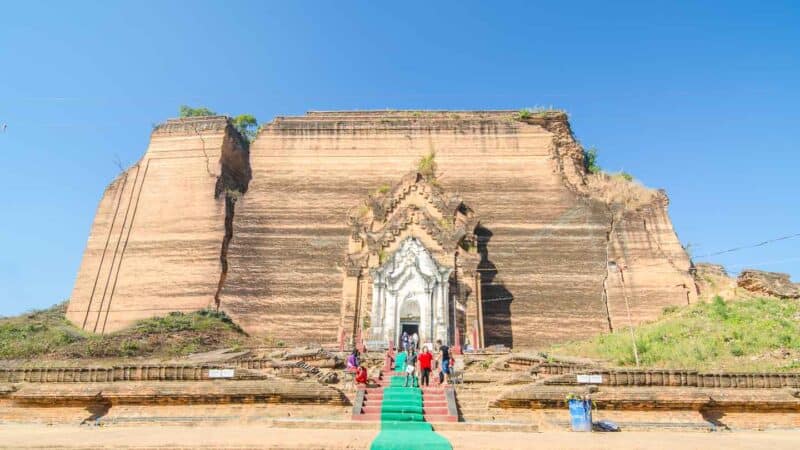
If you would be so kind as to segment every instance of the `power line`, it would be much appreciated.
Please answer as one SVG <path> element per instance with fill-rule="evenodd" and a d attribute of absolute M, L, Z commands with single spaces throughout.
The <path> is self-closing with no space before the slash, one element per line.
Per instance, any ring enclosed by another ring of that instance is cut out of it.
<path fill-rule="evenodd" d="M 754 248 L 766 245 L 772 243 L 776 242 L 790 239 L 800 237 L 800 233 L 797 233 L 763 241 L 755 244 L 742 246 L 720 251 L 697 256 L 693 258 L 701 258 L 734 252 L 746 249 Z"/>
<path fill-rule="evenodd" d="M 694 256 L 689 254 L 689 259 L 693 261 L 703 258 L 725 254 L 752 248 L 760 247 L 771 243 L 800 237 L 800 232 L 763 241 L 755 244 L 736 247 L 720 251 Z M 665 262 L 657 262 L 659 263 L 646 264 L 635 266 L 638 269 L 649 267 L 662 265 Z"/>

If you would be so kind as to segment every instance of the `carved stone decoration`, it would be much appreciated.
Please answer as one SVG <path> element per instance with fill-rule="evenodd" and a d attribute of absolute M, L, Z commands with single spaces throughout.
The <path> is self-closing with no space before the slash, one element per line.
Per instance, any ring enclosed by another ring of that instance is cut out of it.
<path fill-rule="evenodd" d="M 351 209 L 347 218 L 350 229 L 348 251 L 345 256 L 340 340 L 351 344 L 360 331 L 366 341 L 386 343 L 397 340 L 404 328 L 416 330 L 422 342 L 453 341 L 455 322 L 461 327 L 476 321 L 462 318 L 455 321 L 451 315 L 480 310 L 479 304 L 468 307 L 464 303 L 470 292 L 478 292 L 478 285 L 467 289 L 451 289 L 451 285 L 475 278 L 478 260 L 475 230 L 479 223 L 477 216 L 458 196 L 446 193 L 434 178 L 428 178 L 415 171 L 407 174 L 391 189 L 385 188 L 370 195 L 365 201 Z M 471 300 L 477 304 L 477 296 L 473 294 Z M 468 330 L 460 329 L 461 336 Z"/>
<path fill-rule="evenodd" d="M 409 236 L 401 244 L 398 250 L 385 262 L 379 267 L 370 271 L 373 287 L 372 291 L 371 326 L 369 334 L 373 339 L 385 341 L 398 339 L 396 334 L 401 331 L 403 324 L 417 325 L 420 342 L 433 342 L 438 339 L 448 341 L 448 316 L 447 303 L 449 296 L 449 278 L 453 269 L 448 267 L 440 267 L 418 239 Z"/>

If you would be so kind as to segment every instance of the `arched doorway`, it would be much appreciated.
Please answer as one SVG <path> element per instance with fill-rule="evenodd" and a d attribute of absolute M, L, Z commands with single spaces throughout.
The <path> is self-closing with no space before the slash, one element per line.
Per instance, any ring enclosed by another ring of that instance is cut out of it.
<path fill-rule="evenodd" d="M 410 293 L 401 304 L 397 328 L 399 335 L 395 337 L 395 342 L 399 342 L 399 338 L 404 332 L 411 336 L 415 333 L 420 333 L 420 324 L 421 320 L 420 307 L 418 300 Z"/>
<path fill-rule="evenodd" d="M 410 236 L 402 242 L 397 250 L 379 267 L 371 271 L 372 285 L 372 301 L 371 310 L 372 324 L 369 335 L 377 339 L 397 341 L 404 331 L 418 332 L 421 342 L 433 342 L 439 338 L 446 342 L 448 325 L 447 306 L 449 295 L 449 279 L 452 269 L 440 266 L 418 239 Z"/>

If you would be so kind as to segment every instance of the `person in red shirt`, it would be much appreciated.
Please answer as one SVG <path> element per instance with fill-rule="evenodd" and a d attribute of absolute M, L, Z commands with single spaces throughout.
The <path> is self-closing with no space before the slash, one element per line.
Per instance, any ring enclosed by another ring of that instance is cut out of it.
<path fill-rule="evenodd" d="M 427 386 L 429 385 L 429 381 L 432 365 L 432 355 L 429 351 L 428 346 L 423 346 L 423 352 L 419 355 L 418 360 L 421 377 L 420 386 L 424 385 Z"/>
<path fill-rule="evenodd" d="M 364 365 L 360 365 L 356 370 L 355 380 L 356 384 L 362 384 L 366 385 L 368 381 L 368 374 L 367 370 Z"/>

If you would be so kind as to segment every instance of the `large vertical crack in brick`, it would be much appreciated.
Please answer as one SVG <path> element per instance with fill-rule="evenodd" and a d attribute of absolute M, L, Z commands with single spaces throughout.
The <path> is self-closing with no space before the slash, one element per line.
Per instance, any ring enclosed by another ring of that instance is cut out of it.
<path fill-rule="evenodd" d="M 225 220 L 224 218 L 225 233 L 222 241 L 220 253 L 220 260 L 221 268 L 220 275 L 216 291 L 214 297 L 216 311 L 220 309 L 221 303 L 221 293 L 226 280 L 229 267 L 227 257 L 229 245 L 233 238 L 233 223 L 235 212 L 235 205 L 237 197 L 235 195 L 225 193 Z"/>
<path fill-rule="evenodd" d="M 610 256 L 612 241 L 612 237 L 615 231 L 615 218 L 612 211 L 611 215 L 609 227 L 606 233 L 606 241 L 605 264 L 606 269 L 602 284 L 603 290 L 603 299 L 606 315 L 609 331 L 613 332 L 614 330 L 612 322 L 611 313 L 609 306 L 608 287 L 608 282 L 610 275 Z"/>
<path fill-rule="evenodd" d="M 221 297 L 229 269 L 228 256 L 228 251 L 230 244 L 234 237 L 234 222 L 236 202 L 246 193 L 252 176 L 249 159 L 249 143 L 232 125 L 228 124 L 221 151 L 220 160 L 221 172 L 217 179 L 215 190 L 215 199 L 224 198 L 224 233 L 220 250 L 220 273 L 214 297 L 215 309 L 219 310 L 221 306 Z"/>

